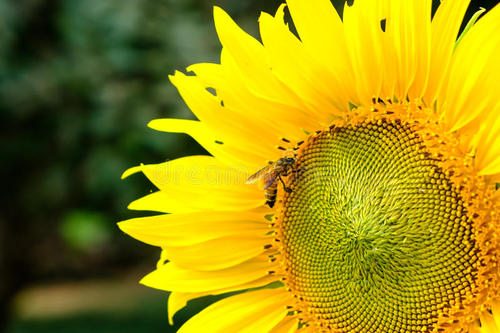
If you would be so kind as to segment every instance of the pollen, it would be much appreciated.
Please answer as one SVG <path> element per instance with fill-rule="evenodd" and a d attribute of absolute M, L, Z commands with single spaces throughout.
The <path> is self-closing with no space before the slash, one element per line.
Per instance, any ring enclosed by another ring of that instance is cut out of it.
<path fill-rule="evenodd" d="M 453 324 L 453 313 L 463 313 L 469 296 L 479 294 L 484 280 L 480 272 L 484 262 L 485 242 L 477 239 L 480 232 L 474 219 L 477 214 L 469 198 L 465 198 L 456 181 L 450 177 L 438 152 L 430 147 L 436 140 L 428 141 L 429 133 L 420 132 L 416 125 L 389 116 L 376 119 L 364 119 L 338 126 L 332 126 L 311 136 L 301 149 L 296 162 L 297 173 L 288 180 L 292 193 L 283 193 L 279 221 L 284 271 L 287 287 L 298 298 L 299 306 L 323 331 L 346 332 L 433 332 L 440 326 Z"/>

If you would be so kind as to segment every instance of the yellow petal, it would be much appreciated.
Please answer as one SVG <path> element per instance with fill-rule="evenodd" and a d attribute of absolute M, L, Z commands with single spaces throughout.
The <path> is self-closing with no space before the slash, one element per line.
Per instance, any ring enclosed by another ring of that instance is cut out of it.
<path fill-rule="evenodd" d="M 213 211 L 211 212 L 202 212 L 182 214 L 172 214 L 138 218 L 132 219 L 119 223 L 118 225 L 122 231 L 139 240 L 149 244 L 162 247 L 167 246 L 177 247 L 198 244 L 222 237 L 235 236 L 252 236 L 257 237 L 265 235 L 269 230 L 268 226 L 261 214 L 250 212 L 225 212 Z"/>
<path fill-rule="evenodd" d="M 299 34 L 304 47 L 310 55 L 326 68 L 331 76 L 330 87 L 332 93 L 344 96 L 354 104 L 358 104 L 357 97 L 355 93 L 353 74 L 347 49 L 344 33 L 344 28 L 341 19 L 332 4 L 329 0 L 312 0 L 308 1 L 296 0 L 286 0 L 295 26 Z"/>
<path fill-rule="evenodd" d="M 497 299 L 492 302 L 492 315 L 496 324 L 496 326 L 500 328 L 500 299 Z"/>
<path fill-rule="evenodd" d="M 476 166 L 477 170 L 480 175 L 492 175 L 500 173 L 500 117 L 498 116 L 500 111 L 500 102 L 491 110 L 478 122 L 478 126 L 474 140 L 472 142 L 472 148 L 476 151 L 475 158 Z"/>
<path fill-rule="evenodd" d="M 230 236 L 215 239 L 193 245 L 178 247 L 169 246 L 163 247 L 167 254 L 167 258 L 180 267 L 188 269 L 204 270 L 217 270 L 237 265 L 264 252 L 264 246 L 272 241 L 269 237 L 257 237 L 253 235 L 247 236 Z"/>
<path fill-rule="evenodd" d="M 189 156 L 164 163 L 148 165 L 141 165 L 125 171 L 124 176 L 142 171 L 155 186 L 161 190 L 159 194 L 151 194 L 130 204 L 129 208 L 151 210 L 153 204 L 159 205 L 156 210 L 161 212 L 182 213 L 216 209 L 223 210 L 242 210 L 254 208 L 263 204 L 263 194 L 257 187 L 244 184 L 252 172 L 244 167 L 228 167 L 216 159 L 210 156 Z"/>
<path fill-rule="evenodd" d="M 206 85 L 196 76 L 187 76 L 183 73 L 177 72 L 175 76 L 171 77 L 172 82 L 177 88 L 190 108 L 205 125 L 214 132 L 218 133 L 224 143 L 222 149 L 226 145 L 233 147 L 241 147 L 260 156 L 266 156 L 276 150 L 273 146 L 267 143 L 273 138 L 278 138 L 281 134 L 275 134 L 263 125 L 254 114 L 235 109 L 225 103 L 221 96 L 215 96 L 206 90 Z M 255 140 L 255 132 L 263 133 L 259 140 Z M 220 88 L 218 87 L 209 87 L 212 88 Z"/>
<path fill-rule="evenodd" d="M 472 16 L 469 20 L 464 28 L 460 34 L 455 44 L 455 48 L 456 48 L 463 38 L 474 25 L 476 22 L 482 15 L 486 10 L 485 8 L 480 7 Z"/>
<path fill-rule="evenodd" d="M 228 166 L 254 165 L 255 167 L 261 164 L 261 157 L 249 152 L 242 147 L 232 147 L 224 146 L 223 143 L 222 138 L 216 134 L 203 123 L 198 121 L 179 119 L 158 119 L 150 122 L 148 126 L 156 130 L 173 133 L 185 133 L 191 136 L 207 150 L 211 154 Z M 249 157 L 251 158 L 252 162 L 249 162 Z"/>
<path fill-rule="evenodd" d="M 265 201 L 261 193 L 262 198 L 240 198 L 236 195 L 238 191 L 226 191 L 210 197 L 210 190 L 207 188 L 202 188 L 200 192 L 178 191 L 168 193 L 163 191 L 158 191 L 136 200 L 129 204 L 128 209 L 134 210 L 151 211 L 163 213 L 185 213 L 205 211 L 216 209 L 223 211 L 245 210 L 254 208 L 263 205 Z"/>
<path fill-rule="evenodd" d="M 327 53 L 328 56 L 336 57 L 337 44 L 343 45 L 343 29 L 342 22 L 331 2 L 327 0 L 311 0 L 307 2 L 296 0 L 287 0 L 286 2 L 289 8 L 294 23 L 300 36 L 302 43 L 313 50 L 324 51 L 319 53 Z M 342 53 L 346 50 L 340 50 Z"/>
<path fill-rule="evenodd" d="M 493 315 L 486 311 L 480 315 L 481 327 L 479 331 L 481 333 L 496 333 L 500 332 L 500 326 L 496 325 L 498 324 L 496 319 Z"/>
<path fill-rule="evenodd" d="M 444 81 L 449 70 L 449 66 L 460 27 L 467 8 L 471 0 L 443 0 L 439 6 L 432 20 L 431 27 L 431 34 L 432 52 L 430 66 L 430 71 L 431 75 L 425 96 L 425 100 L 428 106 L 432 106 L 440 92 Z"/>
<path fill-rule="evenodd" d="M 171 292 L 168 298 L 168 316 L 169 324 L 172 325 L 174 324 L 173 317 L 178 311 L 186 306 L 189 300 L 204 296 L 204 293 L 189 293 L 175 292 Z"/>
<path fill-rule="evenodd" d="M 135 167 L 124 173 L 124 177 L 140 171 L 143 172 L 155 186 L 164 191 L 171 191 L 175 189 L 188 188 L 194 192 L 198 191 L 205 191 L 200 187 L 208 187 L 214 190 L 241 192 L 240 195 L 251 197 L 256 196 L 255 189 L 244 185 L 252 170 L 243 166 L 228 166 L 212 156 L 202 155 L 197 156 L 193 155 L 158 164 L 142 165 Z"/>
<path fill-rule="evenodd" d="M 188 301 L 201 297 L 209 295 L 218 295 L 231 292 L 253 288 L 265 286 L 271 283 L 276 281 L 276 277 L 272 275 L 266 275 L 266 276 L 253 281 L 238 285 L 227 288 L 196 293 L 175 292 L 171 292 L 168 299 L 168 311 L 169 323 L 173 326 L 173 315 L 181 309 L 186 306 Z"/>
<path fill-rule="evenodd" d="M 459 130 L 490 110 L 496 105 L 500 91 L 497 79 L 500 75 L 500 62 L 497 61 L 500 48 L 500 6 L 496 6 L 475 24 L 465 36 L 458 46 L 453 56 L 450 72 L 450 76 L 446 86 L 439 98 L 443 114 L 443 120 L 451 131 Z"/>
<path fill-rule="evenodd" d="M 381 20 L 385 18 L 382 14 L 380 5 L 377 1 L 365 0 L 356 0 L 352 6 L 348 6 L 346 2 L 343 15 L 345 38 L 354 73 L 354 79 L 356 83 L 356 91 L 361 104 L 369 105 L 373 96 L 381 96 L 383 81 L 386 86 L 384 93 L 390 95 L 386 96 L 391 98 L 394 84 L 394 75 L 392 67 L 385 67 L 384 60 L 384 55 L 391 59 L 391 50 L 388 45 L 380 25 Z"/>
<path fill-rule="evenodd" d="M 300 128 L 308 129 L 312 131 L 316 128 L 318 124 L 307 109 L 299 106 L 292 106 L 265 99 L 251 91 L 244 78 L 237 66 L 236 62 L 224 48 L 221 57 L 221 65 L 209 64 L 198 64 L 188 67 L 188 70 L 193 71 L 204 82 L 206 86 L 214 88 L 217 92 L 217 94 L 228 108 L 237 111 L 238 115 L 246 119 L 240 121 L 246 123 L 262 136 L 262 140 L 266 142 L 269 146 L 275 146 L 283 143 L 279 141 L 279 137 L 286 137 L 290 140 L 295 141 L 299 141 L 303 139 L 303 133 Z M 273 159 L 272 155 L 268 158 Z M 276 150 L 276 154 L 280 153 Z"/>
<path fill-rule="evenodd" d="M 185 212 L 186 208 L 183 206 L 184 200 L 176 200 L 172 197 L 161 191 L 157 191 L 145 196 L 130 203 L 127 208 L 131 210 L 151 211 L 163 213 L 170 213 Z"/>
<path fill-rule="evenodd" d="M 335 89 L 338 84 L 326 69 L 307 53 L 300 41 L 290 32 L 283 19 L 284 13 L 283 14 L 284 5 L 282 5 L 274 17 L 266 13 L 262 13 L 259 23 L 262 40 L 270 60 L 273 72 L 278 78 L 304 100 L 317 114 L 322 123 L 327 124 L 347 110 L 348 110 L 348 96 L 337 93 Z"/>
<path fill-rule="evenodd" d="M 293 316 L 287 316 L 277 325 L 269 332 L 272 333 L 289 333 L 296 332 L 298 328 L 299 321 L 297 317 Z"/>
<path fill-rule="evenodd" d="M 172 262 L 167 263 L 149 274 L 142 279 L 141 283 L 150 287 L 162 290 L 184 292 L 201 292 L 215 290 L 239 285 L 262 278 L 269 274 L 276 266 L 272 263 L 268 262 L 268 257 L 264 255 L 263 256 L 251 259 L 236 266 L 216 271 L 199 271 L 180 268 Z"/>
<path fill-rule="evenodd" d="M 214 133 L 218 133 L 222 142 L 221 149 L 230 148 L 243 148 L 246 150 L 237 157 L 243 160 L 250 164 L 254 162 L 251 157 L 256 156 L 260 157 L 260 162 L 265 161 L 269 155 L 276 151 L 274 146 L 267 144 L 268 141 L 254 135 L 260 129 L 253 127 L 245 121 L 250 115 L 241 116 L 243 115 L 221 104 L 222 101 L 207 90 L 197 76 L 188 76 L 180 72 L 176 72 L 175 76 L 170 76 L 170 80 L 176 87 L 184 100 L 191 110 L 198 118 L 202 122 L 206 125 L 208 129 Z"/>
<path fill-rule="evenodd" d="M 223 10 L 218 7 L 214 7 L 214 19 L 216 28 L 220 41 L 224 48 L 237 63 L 239 69 L 245 78 L 251 89 L 255 94 L 265 99 L 269 99 L 278 103 L 301 107 L 302 102 L 296 95 L 274 77 L 267 60 L 267 56 L 263 47 L 259 42 L 239 28 L 235 23 Z"/>
<path fill-rule="evenodd" d="M 189 187 L 209 186 L 232 189 L 233 186 L 243 185 L 253 171 L 243 166 L 227 166 L 216 158 L 206 155 L 193 155 L 158 164 L 142 165 L 127 170 L 122 177 L 126 177 L 138 172 L 143 172 L 154 185 L 160 189 L 167 191 L 178 187 L 182 188 Z M 252 189 L 248 187 L 243 187 L 244 193 L 241 194 L 253 195 Z"/>
<path fill-rule="evenodd" d="M 227 298 L 217 302 L 211 305 L 189 320 L 179 329 L 178 333 L 219 332 L 246 332 L 251 333 L 258 332 L 267 333 L 284 318 L 288 311 L 285 306 L 290 302 L 290 295 L 282 288 L 279 289 L 266 289 L 245 293 Z"/>
<path fill-rule="evenodd" d="M 390 2 L 388 17 L 386 25 L 386 33 L 389 39 L 393 42 L 395 53 L 395 57 L 393 65 L 397 70 L 395 95 L 402 100 L 407 96 L 412 99 L 422 97 L 426 87 L 429 73 L 431 32 L 431 0 L 394 0 Z"/>

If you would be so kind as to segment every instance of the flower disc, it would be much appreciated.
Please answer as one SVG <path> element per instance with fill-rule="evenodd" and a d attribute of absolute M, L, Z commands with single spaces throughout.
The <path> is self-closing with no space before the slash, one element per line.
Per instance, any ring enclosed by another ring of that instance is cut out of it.
<path fill-rule="evenodd" d="M 312 137 L 301 150 L 297 162 L 298 177 L 288 180 L 293 192 L 284 196 L 280 220 L 288 287 L 299 299 L 306 311 L 316 317 L 324 328 L 332 328 L 342 332 L 424 332 L 432 330 L 440 313 L 451 305 L 458 304 L 475 287 L 475 270 L 479 259 L 473 228 L 460 194 L 429 152 L 424 141 L 410 125 L 398 121 L 380 120 L 341 127 L 333 127 Z"/>

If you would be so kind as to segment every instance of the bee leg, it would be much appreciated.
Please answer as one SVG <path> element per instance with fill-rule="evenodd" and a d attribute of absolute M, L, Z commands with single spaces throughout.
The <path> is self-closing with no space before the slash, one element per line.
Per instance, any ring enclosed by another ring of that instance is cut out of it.
<path fill-rule="evenodd" d="M 292 191 L 292 189 L 286 186 L 286 185 L 281 177 L 281 175 L 278 175 L 278 177 L 282 184 L 284 189 L 287 193 L 291 193 Z"/>

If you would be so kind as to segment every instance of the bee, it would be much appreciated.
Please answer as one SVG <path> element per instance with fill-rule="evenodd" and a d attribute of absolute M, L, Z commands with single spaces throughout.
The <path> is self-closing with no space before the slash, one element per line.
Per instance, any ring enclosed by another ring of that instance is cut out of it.
<path fill-rule="evenodd" d="M 256 183 L 257 181 L 262 180 L 265 192 L 266 204 L 271 208 L 273 207 L 276 201 L 278 183 L 276 182 L 277 178 L 282 184 L 285 191 L 289 193 L 292 191 L 291 188 L 287 187 L 283 181 L 282 177 L 288 176 L 293 169 L 294 168 L 295 158 L 291 157 L 283 157 L 274 162 L 272 161 L 266 166 L 248 178 L 246 182 L 248 184 Z"/>

